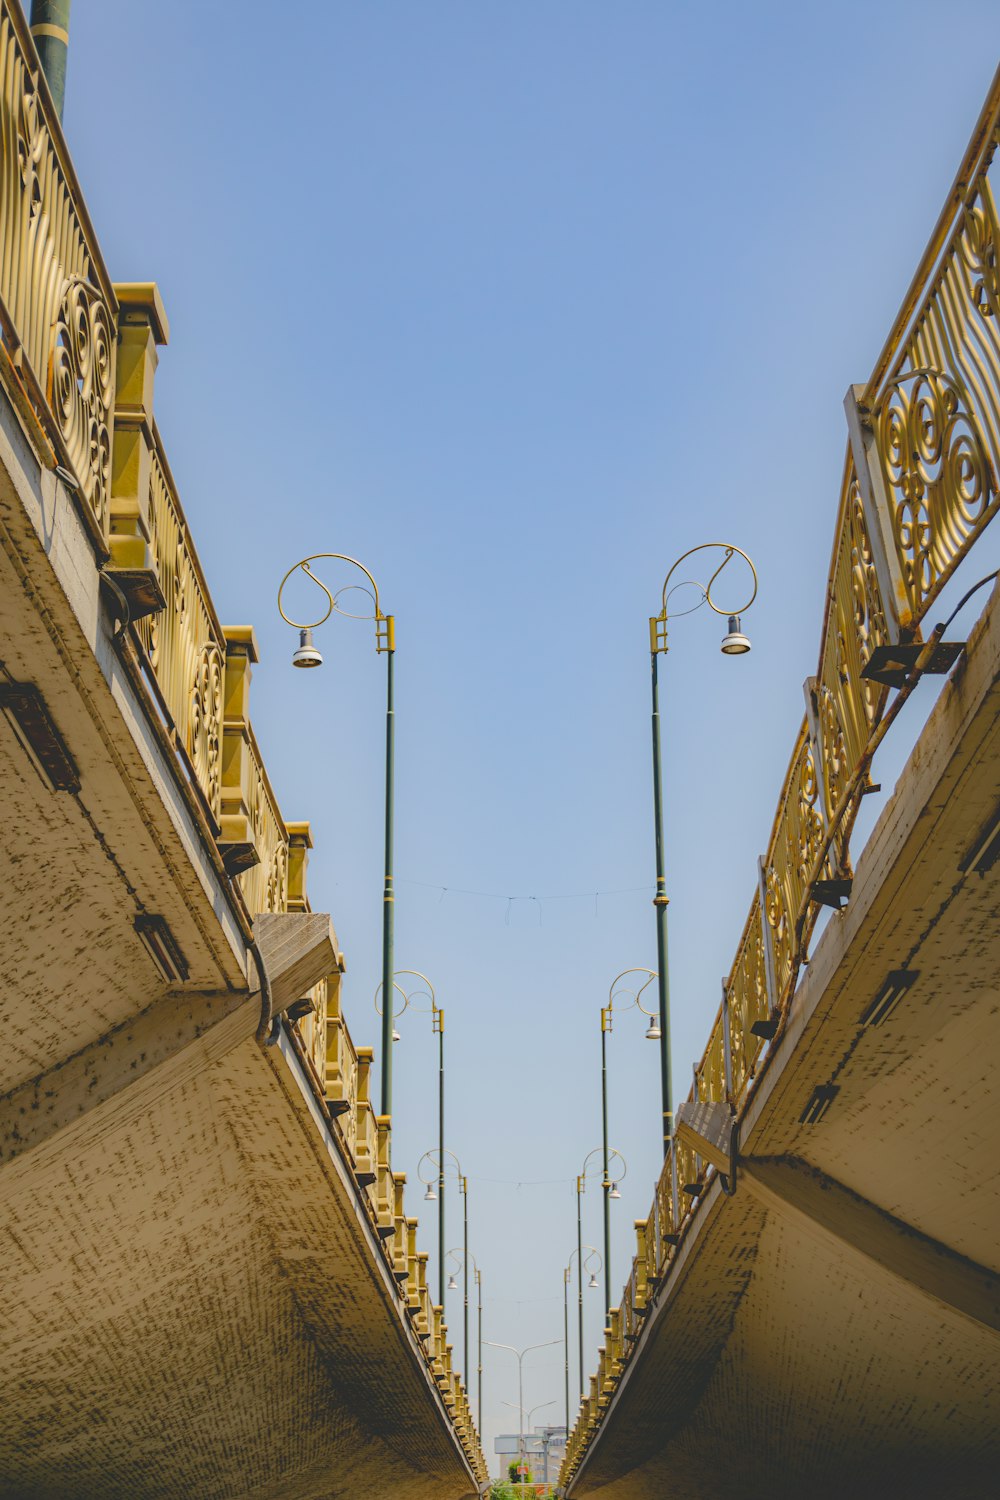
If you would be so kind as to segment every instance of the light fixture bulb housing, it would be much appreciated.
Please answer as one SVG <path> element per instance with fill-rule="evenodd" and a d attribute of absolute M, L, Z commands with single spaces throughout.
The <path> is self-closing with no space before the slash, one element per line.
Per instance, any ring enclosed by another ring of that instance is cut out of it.
<path fill-rule="evenodd" d="M 729 616 L 729 629 L 721 644 L 722 654 L 733 655 L 747 654 L 751 649 L 750 639 L 742 632 L 740 616 Z"/>
<path fill-rule="evenodd" d="M 595 1273 L 591 1273 L 590 1279 L 588 1283 L 588 1289 L 598 1289 L 598 1284 Z"/>
<path fill-rule="evenodd" d="M 312 628 L 300 629 L 300 645 L 293 655 L 292 662 L 293 666 L 299 668 L 310 668 L 322 666 L 323 657 L 313 643 Z"/>
<path fill-rule="evenodd" d="M 620 1199 L 621 1195 L 616 1184 L 612 1184 L 609 1196 L 612 1199 Z"/>
<path fill-rule="evenodd" d="M 652 1041 L 656 1041 L 660 1039 L 662 1034 L 658 1022 L 652 1019 L 645 1035 L 645 1039 Z"/>
<path fill-rule="evenodd" d="M 447 1290 L 457 1290 L 457 1284 L 453 1273 L 449 1278 L 447 1285 Z"/>
<path fill-rule="evenodd" d="M 400 1033 L 394 1027 L 392 1035 L 392 1042 L 399 1042 L 401 1039 Z"/>
<path fill-rule="evenodd" d="M 431 1184 L 428 1184 L 424 1196 L 424 1201 L 436 1201 L 436 1195 Z"/>

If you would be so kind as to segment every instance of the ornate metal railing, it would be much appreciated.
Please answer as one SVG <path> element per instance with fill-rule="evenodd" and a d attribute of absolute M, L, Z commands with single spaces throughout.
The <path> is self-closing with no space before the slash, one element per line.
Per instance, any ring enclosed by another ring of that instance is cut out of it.
<path fill-rule="evenodd" d="M 1000 507 L 1000 227 L 989 175 L 1000 138 L 1000 76 L 998 72 L 955 183 L 870 380 L 846 397 L 849 443 L 843 472 L 816 674 L 805 683 L 806 712 L 799 729 L 748 915 L 703 1057 L 696 1069 L 689 1101 L 722 1105 L 738 1120 L 782 1025 L 823 904 L 835 905 L 850 896 L 850 835 L 868 785 L 872 756 L 919 676 L 921 665 L 904 648 L 922 643 L 921 627 L 927 612 Z M 617 1320 L 627 1333 L 619 1355 L 614 1325 L 608 1327 L 597 1380 L 570 1437 L 560 1481 L 568 1483 L 592 1441 L 618 1377 L 607 1370 L 627 1365 L 633 1331 L 669 1268 L 714 1168 L 699 1159 L 687 1140 L 675 1135 L 663 1167 L 649 1220 L 637 1222 L 638 1254 Z M 863 675 L 877 649 L 890 668 L 878 678 Z M 922 654 L 925 669 L 940 631 L 933 631 Z M 645 1283 L 634 1268 L 645 1264 Z"/>
<path fill-rule="evenodd" d="M 77 478 L 81 498 L 99 536 L 107 533 L 118 304 L 98 246 L 20 7 L 5 2 L 0 10 L 0 324 L 5 374 L 23 412 L 29 410 L 55 455 Z"/>
<path fill-rule="evenodd" d="M 217 617 L 189 531 L 158 431 L 153 427 L 154 441 L 150 457 L 149 552 L 167 607 L 142 618 L 134 625 L 179 752 L 183 755 L 214 822 L 220 815 L 223 697 L 226 657 L 226 635 Z"/>

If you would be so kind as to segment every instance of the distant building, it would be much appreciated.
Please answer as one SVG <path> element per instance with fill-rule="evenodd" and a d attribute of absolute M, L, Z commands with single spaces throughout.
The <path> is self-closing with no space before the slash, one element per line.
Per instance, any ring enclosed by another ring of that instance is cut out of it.
<path fill-rule="evenodd" d="M 566 1452 L 567 1433 L 564 1425 L 536 1427 L 532 1433 L 523 1435 L 523 1451 L 536 1481 L 554 1483 Z M 502 1456 L 509 1462 L 518 1456 L 521 1439 L 518 1433 L 498 1435 L 495 1440 L 495 1453 Z"/>

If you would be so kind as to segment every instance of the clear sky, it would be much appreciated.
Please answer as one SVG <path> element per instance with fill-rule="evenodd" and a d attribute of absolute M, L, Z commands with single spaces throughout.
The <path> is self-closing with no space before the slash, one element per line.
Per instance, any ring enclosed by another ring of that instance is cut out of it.
<path fill-rule="evenodd" d="M 273 598 L 282 572 L 306 552 L 347 551 L 368 563 L 397 622 L 397 965 L 426 971 L 446 1012 L 449 1141 L 469 1179 L 470 1245 L 484 1273 L 486 1338 L 520 1346 L 562 1337 L 562 1272 L 575 1242 L 574 1174 L 600 1138 L 598 1013 L 619 970 L 655 963 L 647 625 L 669 565 L 689 545 L 722 537 L 750 552 L 761 574 L 750 658 L 722 659 L 719 623 L 705 611 L 675 624 L 663 681 L 675 1080 L 681 1098 L 705 1041 L 749 902 L 816 653 L 844 446 L 843 391 L 867 376 L 954 174 L 996 63 L 996 7 L 982 0 L 683 5 L 662 0 L 335 0 L 307 7 L 76 0 L 64 123 L 112 276 L 159 282 L 172 327 L 156 382 L 158 420 L 221 619 L 255 626 L 264 653 L 252 687 L 252 717 L 286 818 L 312 820 L 311 903 L 332 912 L 348 962 L 345 1013 L 357 1043 L 378 1041 L 372 997 L 380 972 L 383 673 L 368 626 L 337 619 L 322 632 L 323 673 L 295 673 Z M 613 1281 L 620 1287 L 659 1164 L 657 1053 L 632 1014 L 611 1037 L 611 1137 L 629 1164 L 614 1218 Z M 436 1251 L 434 1211 L 412 1186 L 419 1155 L 436 1144 L 434 1044 L 426 1018 L 405 1016 L 395 1058 L 394 1164 L 408 1170 L 424 1248 Z M 484 1448 L 517 1425 L 515 1361 L 487 1350 Z M 563 1419 L 562 1348 L 527 1356 L 524 1399 L 539 1421 Z M 586 1241 L 601 1243 L 598 1179 L 584 1197 Z M 600 1296 L 589 1293 L 586 1370 L 595 1364 Z M 446 1318 L 460 1346 L 461 1302 L 451 1293 Z M 447 1239 L 462 1242 L 454 1193 Z"/>

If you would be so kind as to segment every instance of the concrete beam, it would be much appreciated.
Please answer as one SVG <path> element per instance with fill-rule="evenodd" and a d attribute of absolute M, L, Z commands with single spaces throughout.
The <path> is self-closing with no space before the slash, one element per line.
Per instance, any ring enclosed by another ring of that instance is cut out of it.
<path fill-rule="evenodd" d="M 184 1077 L 213 1061 L 255 1033 L 260 1015 L 260 995 L 234 991 L 204 994 L 176 993 L 165 997 L 40 1076 L 0 1098 L 0 1169 L 6 1166 L 137 1086 L 168 1062 L 183 1060 L 179 1074 Z"/>
<path fill-rule="evenodd" d="M 1000 1275 L 969 1260 L 889 1214 L 841 1184 L 797 1158 L 740 1158 L 741 1184 L 774 1212 L 795 1218 L 806 1229 L 836 1238 L 934 1301 L 995 1332 L 1000 1332 Z"/>
<path fill-rule="evenodd" d="M 289 912 L 257 915 L 254 924 L 254 934 L 263 958 L 270 988 L 271 1015 L 278 1015 L 322 980 L 339 970 L 337 942 L 330 915 L 318 913 Z"/>

